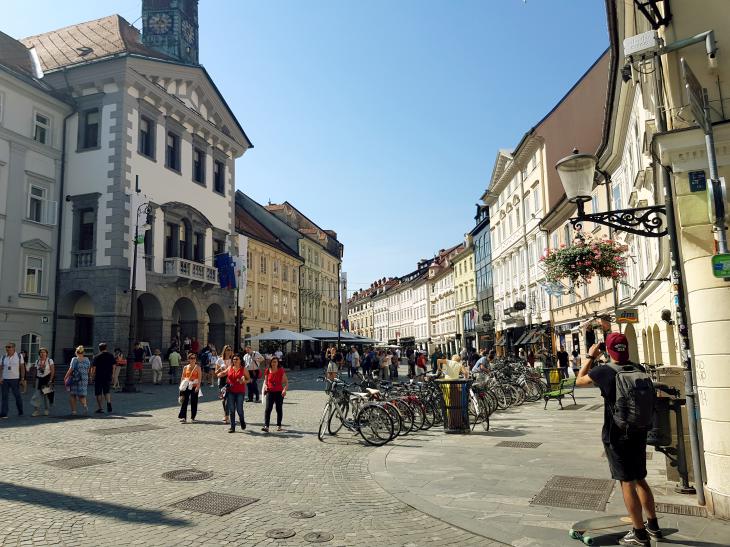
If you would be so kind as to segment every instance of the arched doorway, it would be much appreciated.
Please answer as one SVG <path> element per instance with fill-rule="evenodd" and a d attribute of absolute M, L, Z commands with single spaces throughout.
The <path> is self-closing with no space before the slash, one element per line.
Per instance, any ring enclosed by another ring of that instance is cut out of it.
<path fill-rule="evenodd" d="M 87 348 L 93 348 L 95 339 L 94 330 L 95 305 L 90 295 L 84 291 L 74 290 L 60 298 L 58 308 L 56 342 L 58 350 L 57 361 L 61 356 L 64 362 L 70 362 L 75 346 L 82 345 Z"/>
<path fill-rule="evenodd" d="M 198 317 L 196 308 L 192 301 L 186 297 L 182 297 L 176 301 L 173 307 L 171 317 L 172 322 L 171 329 L 171 338 L 177 337 L 180 342 L 188 335 L 191 339 L 198 336 Z"/>
<path fill-rule="evenodd" d="M 654 364 L 658 361 L 655 360 L 654 349 L 653 335 L 651 327 L 647 328 L 646 343 L 647 348 L 646 352 L 648 355 L 647 363 Z"/>
<path fill-rule="evenodd" d="M 659 327 L 655 324 L 653 327 L 654 359 L 653 365 L 654 364 L 658 365 L 663 363 L 663 357 L 661 347 L 661 340 Z"/>
<path fill-rule="evenodd" d="M 214 303 L 207 308 L 208 322 L 207 343 L 215 346 L 219 353 L 226 342 L 225 337 L 225 315 L 220 305 Z"/>
<path fill-rule="evenodd" d="M 140 341 L 149 342 L 151 350 L 158 349 L 163 349 L 162 316 L 162 311 L 160 302 L 155 296 L 150 293 L 143 293 L 138 298 L 137 309 L 136 338 Z"/>
<path fill-rule="evenodd" d="M 627 338 L 629 346 L 629 358 L 633 363 L 638 363 L 640 359 L 639 355 L 638 346 L 638 342 L 635 330 L 633 324 L 627 324 L 624 333 Z"/>
<path fill-rule="evenodd" d="M 677 351 L 677 347 L 673 325 L 669 324 L 666 327 L 667 347 L 669 362 L 668 364 L 671 366 L 678 366 Z"/>

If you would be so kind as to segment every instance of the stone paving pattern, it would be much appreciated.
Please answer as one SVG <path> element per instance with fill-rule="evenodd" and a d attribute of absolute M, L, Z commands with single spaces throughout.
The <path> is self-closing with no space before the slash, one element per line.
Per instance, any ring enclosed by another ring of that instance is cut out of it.
<path fill-rule="evenodd" d="M 530 500 L 554 474 L 608 479 L 608 472 L 599 437 L 601 412 L 589 409 L 599 401 L 596 390 L 585 390 L 578 395 L 580 406 L 574 410 L 542 409 L 542 402 L 511 410 L 494 419 L 492 431 L 465 436 L 446 435 L 436 430 L 405 437 L 376 450 L 345 430 L 321 443 L 315 435 L 325 398 L 321 383 L 315 382 L 316 370 L 290 373 L 291 389 L 285 404 L 285 433 L 262 434 L 263 405 L 245 403 L 248 430 L 229 435 L 213 388 L 205 388 L 196 424 L 178 424 L 175 386 L 143 386 L 141 394 L 114 394 L 115 414 L 73 419 L 27 417 L 32 410 L 27 404 L 25 417 L 0 421 L 0 445 L 4 462 L 0 486 L 0 537 L 3 545 L 311 545 L 303 536 L 317 530 L 335 535 L 326 545 L 386 545 L 413 547 L 423 545 L 567 545 L 569 524 L 588 517 L 624 512 L 619 493 L 614 489 L 605 513 L 529 505 Z M 664 515 L 663 526 L 679 530 L 668 539 L 674 545 L 727 545 L 730 526 L 707 519 Z M 172 504 L 207 491 L 257 498 L 261 500 L 221 517 L 175 509 Z M 202 482 L 172 482 L 161 477 L 167 471 L 194 468 L 213 472 L 213 477 Z M 63 471 L 43 463 L 78 456 L 89 456 L 113 462 Z M 100 436 L 95 429 L 157 424 L 161 429 Z M 651 477 L 667 494 L 661 454 L 650 461 Z M 503 439 L 543 442 L 535 449 L 496 447 Z M 270 539 L 265 532 L 279 528 L 295 530 L 296 536 L 286 539 Z M 55 414 L 68 413 L 65 394 L 59 391 Z M 292 511 L 316 511 L 314 519 L 295 519 Z"/>

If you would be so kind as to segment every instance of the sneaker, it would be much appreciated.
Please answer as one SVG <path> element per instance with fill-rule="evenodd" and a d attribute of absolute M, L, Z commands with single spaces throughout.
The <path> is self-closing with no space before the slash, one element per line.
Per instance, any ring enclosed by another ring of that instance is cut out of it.
<path fill-rule="evenodd" d="M 187 423 L 187 419 L 183 418 L 178 421 L 181 421 L 179 422 L 183 424 Z"/>
<path fill-rule="evenodd" d="M 241 429 L 244 430 L 246 429 L 246 425 L 245 421 L 241 423 Z"/>
<path fill-rule="evenodd" d="M 229 428 L 228 433 L 235 433 L 235 429 L 233 428 Z"/>
<path fill-rule="evenodd" d="M 651 538 L 658 539 L 664 538 L 662 532 L 658 525 L 659 524 L 653 525 L 648 521 L 645 524 L 646 530 Z"/>
<path fill-rule="evenodd" d="M 95 413 L 100 414 L 100 413 L 103 414 L 104 412 L 102 408 L 100 408 L 96 410 Z"/>
<path fill-rule="evenodd" d="M 261 428 L 261 431 L 268 433 L 269 432 L 269 428 L 266 426 L 265 426 Z"/>
<path fill-rule="evenodd" d="M 112 413 L 112 406 L 110 402 L 108 402 L 107 405 L 107 411 L 108 413 Z"/>
<path fill-rule="evenodd" d="M 646 546 L 650 546 L 651 544 L 648 534 L 647 534 L 646 538 L 642 539 L 637 536 L 635 531 L 631 529 L 624 537 L 619 540 L 619 544 L 624 545 Z"/>
<path fill-rule="evenodd" d="M 35 410 L 32 414 L 32 417 L 36 417 L 40 416 L 40 412 L 39 410 Z"/>

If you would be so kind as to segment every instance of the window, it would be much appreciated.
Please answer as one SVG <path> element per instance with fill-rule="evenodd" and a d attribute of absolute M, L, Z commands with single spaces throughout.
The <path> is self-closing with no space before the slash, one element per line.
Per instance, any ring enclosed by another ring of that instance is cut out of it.
<path fill-rule="evenodd" d="M 21 336 L 21 343 L 20 350 L 26 352 L 28 356 L 28 362 L 33 363 L 38 359 L 38 352 L 40 348 L 41 339 L 40 336 L 34 333 L 28 333 Z"/>
<path fill-rule="evenodd" d="M 557 249 L 559 245 L 558 244 L 558 235 L 557 233 L 553 233 L 552 238 L 552 247 L 553 249 Z"/>
<path fill-rule="evenodd" d="M 34 140 L 43 144 L 50 144 L 50 119 L 46 116 L 39 113 L 34 113 L 34 123 L 33 138 Z"/>
<path fill-rule="evenodd" d="M 267 268 L 266 262 L 266 258 L 263 254 L 260 258 L 260 272 L 264 274 L 266 274 Z"/>
<path fill-rule="evenodd" d="M 26 265 L 24 283 L 24 292 L 27 294 L 34 294 L 38 295 L 42 294 L 43 270 L 43 259 L 38 257 L 28 256 L 26 259 Z"/>
<path fill-rule="evenodd" d="M 250 251 L 248 251 L 247 254 L 247 268 L 249 269 L 251 268 L 252 260 L 252 255 Z"/>
<path fill-rule="evenodd" d="M 179 227 L 177 224 L 167 223 L 165 227 L 165 257 L 168 258 L 176 257 L 178 254 L 177 247 L 177 243 Z"/>
<path fill-rule="evenodd" d="M 100 139 L 99 135 L 100 125 L 100 113 L 99 108 L 93 108 L 81 112 L 80 117 L 78 141 L 78 148 L 82 150 L 99 148 Z"/>
<path fill-rule="evenodd" d="M 535 214 L 539 214 L 540 210 L 540 200 L 539 187 L 538 187 L 533 190 L 533 209 L 535 213 Z"/>
<path fill-rule="evenodd" d="M 591 200 L 591 212 L 594 213 L 598 212 L 598 206 L 599 208 L 598 201 L 598 196 L 596 195 L 592 195 Z"/>
<path fill-rule="evenodd" d="M 140 118 L 139 139 L 139 143 L 138 150 L 140 154 L 154 159 L 154 123 L 148 118 L 142 117 Z"/>
<path fill-rule="evenodd" d="M 276 276 L 277 278 L 279 271 L 279 260 L 275 259 L 274 259 L 272 263 L 273 274 L 275 278 Z"/>
<path fill-rule="evenodd" d="M 197 148 L 194 148 L 193 153 L 193 180 L 198 183 L 205 185 L 205 158 L 206 154 L 201 150 Z"/>
<path fill-rule="evenodd" d="M 4 99 L 4 94 L 2 93 L 0 93 L 0 123 L 1 123 L 3 119 Z"/>
<path fill-rule="evenodd" d="M 282 268 L 282 280 L 286 282 L 287 281 L 289 280 L 289 267 L 286 265 L 285 264 Z"/>
<path fill-rule="evenodd" d="M 214 191 L 221 194 L 225 194 L 225 166 L 223 162 L 219 161 L 215 161 L 213 166 L 214 182 Z"/>
<path fill-rule="evenodd" d="M 44 224 L 53 225 L 56 221 L 56 209 L 57 205 L 55 201 L 50 201 L 46 199 L 46 189 L 42 187 L 31 185 L 29 189 L 26 217 L 29 220 Z"/>
<path fill-rule="evenodd" d="M 193 251 L 193 260 L 202 264 L 205 260 L 205 235 L 199 232 L 194 234 Z"/>
<path fill-rule="evenodd" d="M 616 184 L 613 189 L 613 206 L 614 210 L 621 209 L 622 205 L 622 201 L 621 188 L 620 184 Z"/>
<path fill-rule="evenodd" d="M 222 240 L 218 239 L 214 239 L 213 241 L 214 255 L 219 255 L 224 253 L 225 251 L 225 242 Z"/>
<path fill-rule="evenodd" d="M 180 171 L 180 137 L 172 132 L 168 132 L 166 140 L 166 167 L 175 171 Z"/>
<path fill-rule="evenodd" d="M 80 215 L 79 231 L 78 250 L 83 251 L 93 250 L 94 246 L 95 218 L 95 214 L 93 210 L 83 210 Z"/>

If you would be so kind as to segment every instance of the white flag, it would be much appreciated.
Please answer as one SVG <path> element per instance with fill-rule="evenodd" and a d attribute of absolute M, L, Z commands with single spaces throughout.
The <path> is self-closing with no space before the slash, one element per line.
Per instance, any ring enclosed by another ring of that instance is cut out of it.
<path fill-rule="evenodd" d="M 244 306 L 247 284 L 247 261 L 248 237 L 238 234 L 238 252 L 233 258 L 235 266 L 236 280 L 237 286 L 239 289 L 239 300 L 238 304 L 242 309 Z"/>
<path fill-rule="evenodd" d="M 146 271 L 144 237 L 145 237 L 147 218 L 147 208 L 140 206 L 148 203 L 145 195 L 135 192 L 130 195 L 130 217 L 131 221 L 129 238 L 130 244 L 129 261 L 130 259 L 130 290 L 132 287 L 132 273 L 134 254 L 136 249 L 137 260 L 136 269 L 136 290 L 146 292 Z M 138 240 L 134 242 L 135 228 L 135 219 L 138 224 Z"/>

